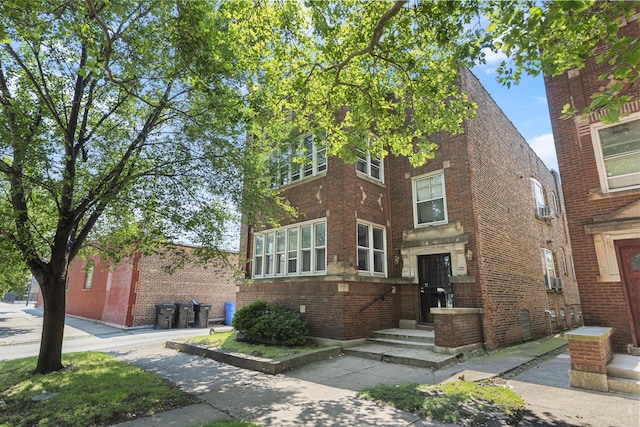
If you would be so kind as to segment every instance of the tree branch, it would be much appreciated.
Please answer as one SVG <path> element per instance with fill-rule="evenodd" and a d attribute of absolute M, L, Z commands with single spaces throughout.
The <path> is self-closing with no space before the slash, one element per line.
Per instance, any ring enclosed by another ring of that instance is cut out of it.
<path fill-rule="evenodd" d="M 339 79 L 339 75 L 342 69 L 355 57 L 364 55 L 373 51 L 373 50 L 378 43 L 383 34 L 385 25 L 396 15 L 398 14 L 404 5 L 408 3 L 408 0 L 397 0 L 390 9 L 381 16 L 376 25 L 368 45 L 364 48 L 348 55 L 344 60 L 328 69 L 337 69 L 335 81 L 337 83 Z"/>

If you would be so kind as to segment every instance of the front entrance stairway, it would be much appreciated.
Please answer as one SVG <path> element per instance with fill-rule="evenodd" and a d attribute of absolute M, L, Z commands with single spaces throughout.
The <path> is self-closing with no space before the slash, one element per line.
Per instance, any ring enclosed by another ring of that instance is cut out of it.
<path fill-rule="evenodd" d="M 363 358 L 384 361 L 384 362 L 439 369 L 456 361 L 456 356 L 448 354 L 434 353 L 434 332 L 427 330 L 393 328 L 373 332 L 374 337 L 368 339 L 367 343 L 357 346 L 344 348 L 344 353 L 350 355 Z"/>
<path fill-rule="evenodd" d="M 629 394 L 640 395 L 640 357 L 627 354 L 615 354 L 613 358 L 607 365 L 607 381 L 609 391 L 624 393 Z"/>

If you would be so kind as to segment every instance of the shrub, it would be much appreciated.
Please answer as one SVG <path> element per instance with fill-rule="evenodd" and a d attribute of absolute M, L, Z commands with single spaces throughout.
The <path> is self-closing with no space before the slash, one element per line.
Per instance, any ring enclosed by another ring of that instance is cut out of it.
<path fill-rule="evenodd" d="M 235 315 L 233 321 L 233 326 L 238 332 L 238 339 L 244 341 L 261 343 L 275 345 L 283 345 L 292 346 L 305 344 L 308 333 L 308 328 L 306 322 L 300 318 L 298 314 L 288 310 L 283 307 L 273 306 L 264 301 L 257 301 L 238 310 Z"/>

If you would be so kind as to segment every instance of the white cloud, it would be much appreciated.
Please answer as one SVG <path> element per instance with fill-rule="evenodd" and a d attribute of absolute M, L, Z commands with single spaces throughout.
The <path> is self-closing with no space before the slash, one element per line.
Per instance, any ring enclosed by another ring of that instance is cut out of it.
<path fill-rule="evenodd" d="M 494 74 L 497 67 L 502 61 L 507 61 L 509 58 L 502 52 L 494 52 L 486 47 L 483 51 L 485 58 L 485 63 L 476 62 L 476 68 L 484 73 L 489 75 Z"/>
<path fill-rule="evenodd" d="M 503 61 L 509 60 L 508 59 L 507 55 L 502 52 L 494 52 L 491 50 L 486 48 L 482 50 L 485 55 L 485 58 L 486 64 L 492 66 L 496 66 Z"/>
<path fill-rule="evenodd" d="M 534 137 L 528 140 L 528 142 L 531 147 L 549 169 L 559 170 L 557 160 L 553 136 L 553 133 L 548 133 Z"/>
<path fill-rule="evenodd" d="M 534 96 L 534 100 L 539 104 L 542 104 L 546 105 L 547 103 L 547 98 L 544 96 Z"/>

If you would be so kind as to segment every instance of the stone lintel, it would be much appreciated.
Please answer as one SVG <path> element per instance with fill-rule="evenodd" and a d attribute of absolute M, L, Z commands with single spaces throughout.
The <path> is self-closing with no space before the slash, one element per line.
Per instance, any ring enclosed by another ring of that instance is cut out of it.
<path fill-rule="evenodd" d="M 479 314 L 483 314 L 483 308 L 457 308 L 431 308 L 429 313 L 433 314 L 458 315 Z"/>

